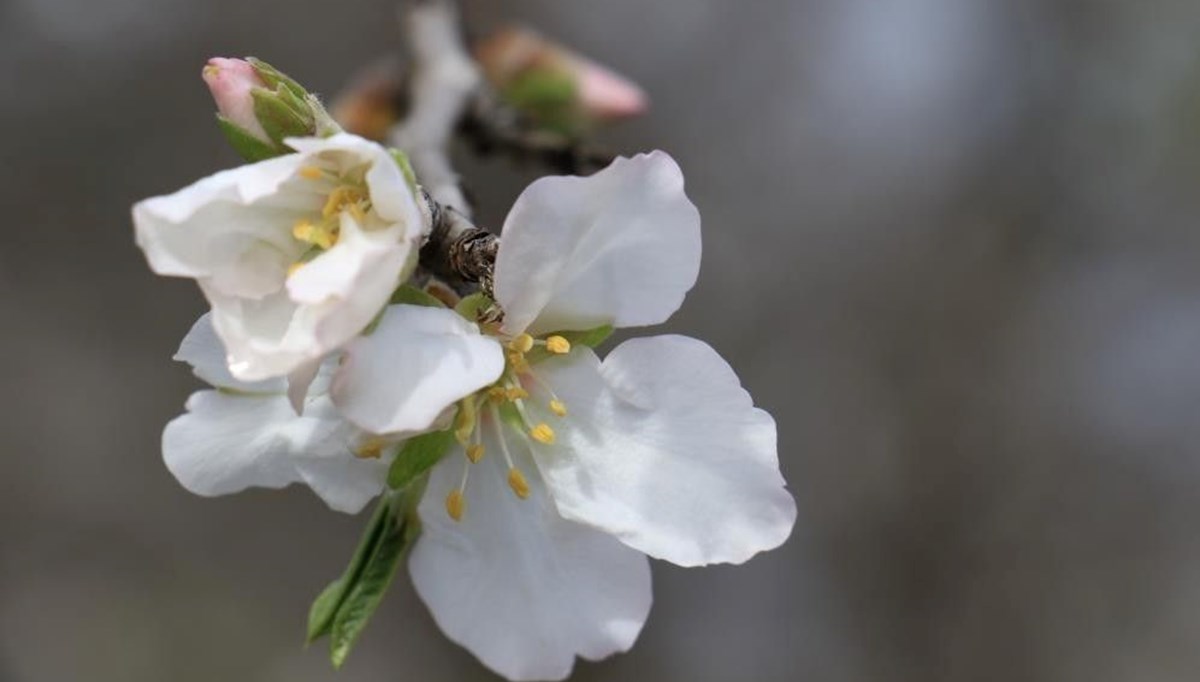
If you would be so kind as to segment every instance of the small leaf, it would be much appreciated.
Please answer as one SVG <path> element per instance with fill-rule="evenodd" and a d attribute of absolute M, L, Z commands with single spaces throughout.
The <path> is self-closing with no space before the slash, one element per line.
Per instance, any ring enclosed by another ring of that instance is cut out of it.
<path fill-rule="evenodd" d="M 454 442 L 453 429 L 423 434 L 409 439 L 392 462 L 388 475 L 388 485 L 393 489 L 399 490 L 404 488 L 438 462 Z"/>
<path fill-rule="evenodd" d="M 406 304 L 430 307 L 435 307 L 446 308 L 445 304 L 440 300 L 431 294 L 423 290 L 407 284 L 404 284 L 397 288 L 393 294 L 389 302 L 391 304 Z"/>
<path fill-rule="evenodd" d="M 330 633 L 330 657 L 334 668 L 340 668 L 391 584 L 401 560 L 417 537 L 420 527 L 412 510 L 400 514 L 397 503 L 404 496 L 396 496 L 392 498 L 393 504 L 387 504 L 388 510 L 379 540 L 358 579 L 348 593 L 336 613 Z"/>
<path fill-rule="evenodd" d="M 254 162 L 276 157 L 287 152 L 268 142 L 262 140 L 218 114 L 217 119 L 219 127 L 232 147 L 245 161 Z"/>
<path fill-rule="evenodd" d="M 307 643 L 311 643 L 330 632 L 336 615 L 347 596 L 360 577 L 368 560 L 374 552 L 384 531 L 386 519 L 389 514 L 389 504 L 387 500 L 381 500 L 372 516 L 356 550 L 343 575 L 326 587 L 316 599 L 310 608 L 307 629 Z"/>

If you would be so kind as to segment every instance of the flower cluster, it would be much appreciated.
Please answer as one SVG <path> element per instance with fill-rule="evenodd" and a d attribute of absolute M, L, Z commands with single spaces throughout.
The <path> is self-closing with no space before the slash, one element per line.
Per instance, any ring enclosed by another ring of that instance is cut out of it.
<path fill-rule="evenodd" d="M 797 511 L 779 471 L 774 420 L 754 405 L 730 366 L 706 343 L 676 334 L 634 338 L 617 345 L 602 360 L 593 349 L 614 329 L 662 324 L 681 304 L 697 277 L 701 258 L 700 219 L 675 161 L 662 151 L 618 160 L 590 177 L 543 177 L 522 192 L 504 223 L 491 292 L 448 302 L 413 294 L 410 277 L 431 218 L 403 164 L 384 147 L 346 133 L 285 139 L 288 153 L 213 175 L 173 194 L 143 201 L 133 208 L 137 240 L 155 273 L 195 278 L 212 308 L 191 329 L 176 356 L 216 389 L 196 392 L 162 435 L 165 463 L 185 488 L 205 496 L 303 482 L 336 511 L 357 512 L 378 494 L 392 495 L 388 470 L 412 473 L 390 482 L 408 489 L 421 528 L 407 560 L 413 582 L 441 628 L 489 667 L 510 679 L 562 679 L 578 657 L 595 660 L 631 647 L 652 604 L 648 556 L 684 566 L 740 562 L 786 541 Z"/>

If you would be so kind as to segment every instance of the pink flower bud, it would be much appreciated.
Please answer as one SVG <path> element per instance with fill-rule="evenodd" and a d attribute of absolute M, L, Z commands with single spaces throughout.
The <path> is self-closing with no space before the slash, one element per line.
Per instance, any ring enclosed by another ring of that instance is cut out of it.
<path fill-rule="evenodd" d="M 611 120 L 631 117 L 643 113 L 648 107 L 647 97 L 636 83 L 593 61 L 530 30 L 519 27 L 508 27 L 500 30 L 477 44 L 475 50 L 477 58 L 490 84 L 502 91 L 510 84 L 533 71 L 558 74 L 569 79 L 575 86 L 576 105 L 581 113 L 595 120 Z"/>
<path fill-rule="evenodd" d="M 221 116 L 260 140 L 270 143 L 270 138 L 256 117 L 254 101 L 250 92 L 255 88 L 265 88 L 267 85 L 250 63 L 243 59 L 218 58 L 210 59 L 202 72 L 203 79 L 208 86 L 216 103 Z"/>

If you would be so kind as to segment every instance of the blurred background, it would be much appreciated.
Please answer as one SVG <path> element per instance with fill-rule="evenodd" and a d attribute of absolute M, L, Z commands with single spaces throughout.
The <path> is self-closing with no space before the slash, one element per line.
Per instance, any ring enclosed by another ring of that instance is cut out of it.
<path fill-rule="evenodd" d="M 1200 677 L 1200 75 L 1200 5 L 1192 0 L 803 0 L 745 3 L 716 0 L 465 2 L 472 30 L 522 20 L 637 79 L 652 97 L 652 112 L 602 138 L 623 153 L 662 147 L 679 159 L 706 224 L 701 282 L 667 328 L 709 340 L 735 367 L 756 401 L 779 421 L 782 468 L 800 506 L 800 520 L 789 543 L 742 566 L 687 570 L 655 564 L 655 609 L 634 651 L 597 664 L 580 662 L 574 679 L 683 681 L 1194 680 Z M 331 513 L 305 488 L 202 500 L 183 491 L 160 462 L 159 432 L 199 383 L 169 357 L 204 305 L 194 283 L 153 277 L 133 244 L 129 205 L 237 162 L 217 131 L 199 69 L 210 55 L 260 55 L 321 93 L 335 94 L 356 68 L 399 47 L 392 0 L 0 0 L 0 320 L 0 681 L 29 682 L 490 680 L 489 673 L 441 634 L 402 576 L 342 672 L 330 670 L 323 646 L 301 647 L 308 603 L 348 560 L 363 520 Z M 534 170 L 460 158 L 484 223 L 496 226 Z"/>

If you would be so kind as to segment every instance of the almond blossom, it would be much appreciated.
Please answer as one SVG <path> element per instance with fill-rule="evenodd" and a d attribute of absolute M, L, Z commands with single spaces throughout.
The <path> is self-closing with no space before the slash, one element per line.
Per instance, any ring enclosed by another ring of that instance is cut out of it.
<path fill-rule="evenodd" d="M 647 555 L 683 566 L 742 562 L 787 540 L 797 512 L 779 471 L 774 420 L 754 405 L 732 369 L 708 344 L 684 336 L 666 335 L 626 340 L 601 360 L 583 341 L 595 341 L 597 326 L 636 327 L 662 323 L 678 308 L 697 277 L 701 255 L 699 213 L 684 192 L 682 173 L 669 155 L 658 152 L 620 160 L 591 177 L 544 177 L 525 190 L 506 219 L 495 265 L 495 302 L 503 321 L 466 324 L 448 309 L 390 306 L 375 333 L 347 345 L 345 365 L 333 383 L 332 400 L 348 419 L 369 430 L 418 429 L 457 403 L 454 431 L 460 445 L 434 466 L 418 511 L 424 528 L 408 562 L 415 586 L 441 628 L 495 671 L 513 680 L 565 678 L 577 656 L 595 660 L 631 647 L 652 603 Z"/>
<path fill-rule="evenodd" d="M 212 324 L 226 347 L 229 372 L 240 381 L 256 381 L 293 374 L 302 390 L 292 392 L 295 403 L 301 401 L 304 386 L 323 357 L 360 333 L 379 312 L 412 267 L 427 223 L 398 164 L 381 145 L 341 132 L 327 138 L 291 138 L 286 141 L 295 153 L 217 173 L 172 194 L 142 201 L 132 209 L 137 239 L 155 273 L 196 279 L 212 307 Z"/>

